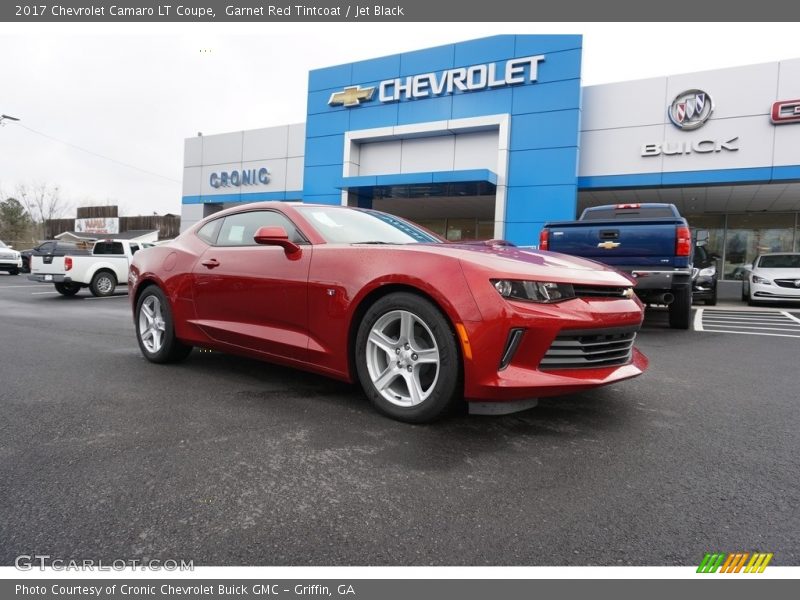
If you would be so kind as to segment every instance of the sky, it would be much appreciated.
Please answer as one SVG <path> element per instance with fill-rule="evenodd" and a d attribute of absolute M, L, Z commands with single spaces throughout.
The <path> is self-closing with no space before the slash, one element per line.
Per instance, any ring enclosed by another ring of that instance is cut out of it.
<path fill-rule="evenodd" d="M 589 85 L 699 71 L 800 57 L 797 24 L 725 24 L 439 23 L 387 24 L 366 23 L 210 24 L 16 24 L 0 23 L 0 113 L 18 117 L 21 121 L 0 126 L 0 200 L 13 195 L 19 185 L 58 185 L 71 217 L 76 206 L 118 204 L 122 215 L 180 213 L 184 138 L 205 135 L 305 121 L 307 73 L 311 69 L 498 34 L 583 33 L 582 85 Z"/>

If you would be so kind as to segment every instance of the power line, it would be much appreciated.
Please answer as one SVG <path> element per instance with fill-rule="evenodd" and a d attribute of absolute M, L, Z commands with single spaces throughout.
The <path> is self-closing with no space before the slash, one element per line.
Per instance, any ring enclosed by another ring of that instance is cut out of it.
<path fill-rule="evenodd" d="M 76 149 L 88 154 L 111 162 L 137 171 L 175 183 L 181 183 L 181 181 L 132 165 L 98 153 L 77 145 L 33 129 L 21 123 L 15 122 L 12 124 L 23 128 L 33 133 Z"/>

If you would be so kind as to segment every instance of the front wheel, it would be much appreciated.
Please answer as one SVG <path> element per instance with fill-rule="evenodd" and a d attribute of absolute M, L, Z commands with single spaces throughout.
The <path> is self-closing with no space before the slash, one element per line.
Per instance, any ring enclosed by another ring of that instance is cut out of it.
<path fill-rule="evenodd" d="M 708 306 L 716 306 L 717 304 L 717 292 L 716 288 L 715 288 L 712 293 L 711 297 L 705 300 L 705 304 Z"/>
<path fill-rule="evenodd" d="M 360 382 L 371 403 L 381 412 L 394 419 L 414 423 L 424 423 L 436 420 L 454 407 L 460 396 L 461 365 L 455 337 L 446 319 L 435 305 L 423 298 L 411 293 L 399 292 L 390 294 L 380 299 L 367 310 L 359 327 L 355 348 L 355 363 Z"/>
<path fill-rule="evenodd" d="M 55 283 L 54 286 L 57 292 L 62 295 L 68 297 L 73 296 L 78 293 L 80 289 L 80 285 L 73 283 Z"/>
<path fill-rule="evenodd" d="M 10 270 L 9 269 L 9 274 L 12 275 L 18 275 L 20 271 L 18 268 L 14 268 Z"/>
<path fill-rule="evenodd" d="M 692 298 L 691 289 L 687 287 L 674 290 L 674 300 L 669 306 L 669 327 L 675 329 L 689 329 L 691 321 Z"/>
<path fill-rule="evenodd" d="M 90 285 L 90 292 L 96 297 L 103 297 L 112 295 L 116 288 L 117 283 L 115 275 L 108 271 L 98 271 L 92 278 Z"/>
<path fill-rule="evenodd" d="M 148 287 L 143 291 L 136 304 L 135 320 L 137 339 L 138 344 L 142 353 L 147 360 L 156 363 L 164 363 L 175 362 L 185 359 L 193 348 L 179 341 L 175 335 L 173 318 L 168 300 L 160 288 L 153 285 Z"/>

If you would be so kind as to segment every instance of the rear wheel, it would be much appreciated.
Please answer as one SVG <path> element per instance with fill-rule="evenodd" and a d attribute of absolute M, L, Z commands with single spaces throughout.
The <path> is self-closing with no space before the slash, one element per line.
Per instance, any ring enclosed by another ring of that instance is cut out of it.
<path fill-rule="evenodd" d="M 80 289 L 80 285 L 73 283 L 55 283 L 54 286 L 57 292 L 62 295 L 67 296 L 73 296 L 78 293 Z"/>
<path fill-rule="evenodd" d="M 691 321 L 691 311 L 692 297 L 690 288 L 687 287 L 673 290 L 674 298 L 673 302 L 669 306 L 669 322 L 670 328 L 679 329 L 689 329 Z"/>
<path fill-rule="evenodd" d="M 179 341 L 175 335 L 173 318 L 168 300 L 160 288 L 152 284 L 143 291 L 136 304 L 135 320 L 137 339 L 140 349 L 145 358 L 154 363 L 162 363 L 175 362 L 185 359 L 193 348 Z"/>
<path fill-rule="evenodd" d="M 364 315 L 356 338 L 355 361 L 359 380 L 368 398 L 379 411 L 395 419 L 407 422 L 422 423 L 434 421 L 453 408 L 460 396 L 460 359 L 454 335 L 446 319 L 434 304 L 412 293 L 398 292 L 380 298 Z"/>
<path fill-rule="evenodd" d="M 92 278 L 90 285 L 90 292 L 96 297 L 110 296 L 115 290 L 117 283 L 115 275 L 108 271 L 98 271 Z"/>

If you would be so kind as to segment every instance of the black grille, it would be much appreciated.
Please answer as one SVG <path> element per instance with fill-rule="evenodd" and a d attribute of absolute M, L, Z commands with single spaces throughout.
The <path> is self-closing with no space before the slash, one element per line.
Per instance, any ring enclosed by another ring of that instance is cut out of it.
<path fill-rule="evenodd" d="M 796 289 L 800 286 L 795 285 L 796 279 L 775 279 L 775 284 L 780 287 L 787 288 L 792 288 Z"/>
<path fill-rule="evenodd" d="M 631 288 L 624 287 L 602 286 L 573 285 L 574 292 L 577 297 L 611 297 L 620 298 L 625 297 L 626 291 Z"/>
<path fill-rule="evenodd" d="M 638 328 L 588 331 L 565 331 L 557 336 L 540 362 L 540 370 L 595 368 L 622 365 L 631 362 L 632 350 Z"/>

